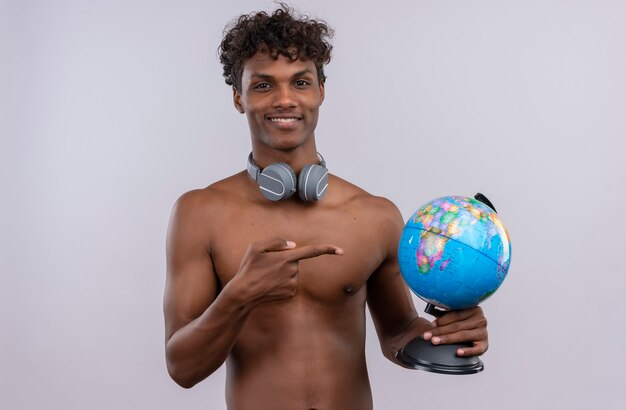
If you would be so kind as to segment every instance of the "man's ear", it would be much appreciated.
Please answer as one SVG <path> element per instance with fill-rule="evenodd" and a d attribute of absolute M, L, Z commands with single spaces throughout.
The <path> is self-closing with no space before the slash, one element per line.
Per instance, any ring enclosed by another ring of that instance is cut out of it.
<path fill-rule="evenodd" d="M 234 86 L 233 88 L 233 101 L 234 105 L 238 112 L 242 114 L 246 112 L 245 111 L 241 103 L 241 95 Z"/>
<path fill-rule="evenodd" d="M 320 81 L 320 96 L 321 100 L 320 101 L 320 106 L 323 102 L 325 97 L 325 84 L 323 80 L 321 83 Z"/>

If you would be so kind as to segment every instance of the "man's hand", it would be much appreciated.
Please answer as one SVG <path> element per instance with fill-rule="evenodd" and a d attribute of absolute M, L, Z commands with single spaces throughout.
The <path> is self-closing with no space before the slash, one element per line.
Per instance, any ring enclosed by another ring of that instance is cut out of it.
<path fill-rule="evenodd" d="M 481 355 L 487 351 L 488 347 L 488 342 L 487 321 L 480 307 L 474 307 L 466 310 L 454 311 L 447 313 L 433 322 L 437 326 L 430 330 L 425 332 L 422 336 L 424 340 L 430 340 L 434 345 L 445 344 L 450 344 L 464 342 L 472 342 L 473 346 L 456 350 L 458 356 L 470 356 Z"/>
<path fill-rule="evenodd" d="M 290 298 L 296 294 L 299 277 L 299 261 L 305 259 L 312 258 L 323 255 L 343 255 L 343 249 L 333 245 L 310 245 L 297 248 L 294 242 L 277 238 L 253 243 L 248 247 L 235 278 L 238 282 L 238 289 L 245 293 L 244 299 L 254 304 Z"/>

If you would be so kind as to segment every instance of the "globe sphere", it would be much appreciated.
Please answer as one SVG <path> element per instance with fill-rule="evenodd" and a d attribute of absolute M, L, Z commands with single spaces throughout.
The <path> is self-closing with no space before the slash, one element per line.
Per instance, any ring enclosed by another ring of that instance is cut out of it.
<path fill-rule="evenodd" d="M 495 211 L 483 203 L 472 198 L 457 196 L 447 196 L 430 201 L 421 207 L 409 218 L 403 231 L 399 245 L 398 257 L 401 271 L 406 283 L 416 295 L 425 301 L 446 310 L 457 310 L 469 308 L 477 305 L 492 295 L 500 286 L 507 275 L 511 258 L 511 246 L 507 230 Z"/>

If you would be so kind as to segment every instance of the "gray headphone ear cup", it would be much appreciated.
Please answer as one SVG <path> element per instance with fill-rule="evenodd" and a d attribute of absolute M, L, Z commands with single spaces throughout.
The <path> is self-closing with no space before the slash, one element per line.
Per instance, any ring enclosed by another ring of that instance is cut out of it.
<path fill-rule="evenodd" d="M 258 184 L 262 194 L 271 201 L 277 201 L 291 197 L 296 189 L 296 177 L 294 172 L 288 164 L 284 163 L 274 163 L 263 169 L 258 178 Z"/>
<path fill-rule="evenodd" d="M 328 185 L 328 170 L 323 166 L 315 164 L 308 164 L 300 172 L 298 182 L 298 193 L 300 198 L 305 201 L 316 201 L 321 199 L 325 195 Z"/>

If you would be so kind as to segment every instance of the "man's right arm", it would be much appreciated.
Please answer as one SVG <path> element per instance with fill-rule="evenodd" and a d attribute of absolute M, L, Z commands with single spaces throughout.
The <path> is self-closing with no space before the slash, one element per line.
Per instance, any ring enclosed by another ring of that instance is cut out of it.
<path fill-rule="evenodd" d="M 205 194 L 199 191 L 193 191 L 184 195 L 178 200 L 173 209 L 167 236 L 167 275 L 164 298 L 164 308 L 166 339 L 166 359 L 169 375 L 182 387 L 189 388 L 210 375 L 225 361 L 250 311 L 249 307 L 241 301 L 232 286 L 225 286 L 218 295 L 218 282 L 210 256 L 210 221 L 207 214 Z"/>
<path fill-rule="evenodd" d="M 310 245 L 297 248 L 295 243 L 281 238 L 274 238 L 250 244 L 233 279 L 218 292 L 218 281 L 210 255 L 210 206 L 202 191 L 193 191 L 182 196 L 173 208 L 167 240 L 167 276 L 164 300 L 164 309 L 166 332 L 166 358 L 168 370 L 172 378 L 183 387 L 191 387 L 217 370 L 227 358 L 251 311 L 259 304 L 293 297 L 297 290 L 299 278 L 299 261 L 325 254 L 342 255 L 343 250 L 333 245 Z"/>

